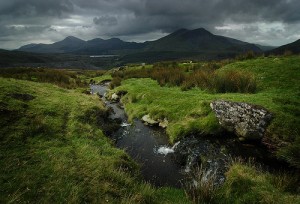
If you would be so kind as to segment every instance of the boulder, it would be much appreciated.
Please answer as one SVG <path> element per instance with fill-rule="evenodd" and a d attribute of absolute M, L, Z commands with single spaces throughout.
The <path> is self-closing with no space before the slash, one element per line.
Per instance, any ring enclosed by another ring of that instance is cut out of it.
<path fill-rule="evenodd" d="M 235 133 L 239 138 L 241 140 L 260 140 L 264 135 L 266 129 L 270 122 L 273 117 L 271 113 L 264 108 L 259 106 L 246 103 L 225 101 L 223 100 L 219 100 L 211 103 L 210 106 L 215 113 L 220 125 L 224 128 Z"/>

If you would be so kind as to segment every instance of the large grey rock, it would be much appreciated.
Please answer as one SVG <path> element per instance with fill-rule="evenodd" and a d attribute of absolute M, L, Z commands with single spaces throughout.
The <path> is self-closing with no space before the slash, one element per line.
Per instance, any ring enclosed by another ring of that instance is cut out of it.
<path fill-rule="evenodd" d="M 252 105 L 247 103 L 233 102 L 221 100 L 211 102 L 210 106 L 215 113 L 219 121 L 220 125 L 229 131 L 233 132 L 238 136 L 240 140 L 257 140 L 262 138 L 268 125 L 272 118 L 272 114 L 262 107 L 256 105 Z"/>

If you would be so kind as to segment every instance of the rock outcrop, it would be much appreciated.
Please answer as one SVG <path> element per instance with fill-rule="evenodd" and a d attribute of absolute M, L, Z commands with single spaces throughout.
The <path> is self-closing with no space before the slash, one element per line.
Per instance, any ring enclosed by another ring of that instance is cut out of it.
<path fill-rule="evenodd" d="M 238 136 L 240 140 L 260 140 L 264 135 L 266 129 L 268 125 L 272 118 L 272 114 L 262 107 L 256 105 L 252 105 L 247 103 L 234 102 L 219 100 L 220 101 L 215 101 L 210 104 L 211 107 L 219 121 L 220 125 L 229 131 L 233 132 Z"/>

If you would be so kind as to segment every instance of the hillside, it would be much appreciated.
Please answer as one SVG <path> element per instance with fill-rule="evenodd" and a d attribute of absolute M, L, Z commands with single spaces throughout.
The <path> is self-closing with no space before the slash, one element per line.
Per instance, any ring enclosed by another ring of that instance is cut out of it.
<path fill-rule="evenodd" d="M 100 38 L 96 38 L 91 40 L 85 41 L 78 38 L 71 36 L 69 36 L 61 41 L 56 42 L 52 44 L 31 44 L 22 46 L 17 50 L 22 51 L 38 53 L 64 53 L 81 54 L 85 55 L 116 54 L 122 52 L 122 50 L 132 50 L 141 48 L 144 44 L 125 42 L 117 38 L 113 38 L 106 40 Z"/>
<path fill-rule="evenodd" d="M 293 54 L 299 54 L 300 52 L 300 39 L 296 41 L 289 44 L 284 45 L 272 50 L 266 53 L 271 54 L 281 55 L 286 53 L 287 52 L 291 52 Z"/>
<path fill-rule="evenodd" d="M 85 44 L 85 41 L 82 40 L 78 38 L 71 36 L 69 36 L 67 37 L 61 41 L 53 43 L 54 44 L 33 44 L 25 45 L 21 47 L 17 50 L 22 51 L 37 53 L 69 53 L 79 49 Z"/>
<path fill-rule="evenodd" d="M 223 51 L 236 53 L 237 52 L 243 52 L 251 50 L 257 52 L 262 52 L 259 48 L 253 44 L 248 43 L 233 39 L 221 36 L 217 36 L 202 28 L 192 30 L 180 29 L 162 38 L 155 41 L 149 42 L 146 43 L 145 51 L 164 51 L 199 52 L 213 52 L 220 53 Z"/>
<path fill-rule="evenodd" d="M 89 55 L 106 54 L 114 54 L 119 53 L 123 50 L 129 50 L 141 48 L 144 44 L 125 42 L 117 38 L 113 38 L 106 40 L 100 38 L 96 38 L 91 40 L 85 41 L 78 38 L 71 36 L 69 36 L 62 40 L 63 41 L 56 42 L 52 44 L 31 44 L 22 46 L 17 50 L 22 51 L 37 53 L 65 53 Z"/>
<path fill-rule="evenodd" d="M 26 67 L 45 67 L 59 69 L 108 69 L 114 66 L 119 66 L 120 62 L 117 61 L 116 56 L 106 57 L 92 58 L 86 55 L 73 54 L 55 53 L 57 54 L 51 53 L 37 53 L 21 51 L 15 51 L 1 50 L 0 48 L 0 68 Z"/>
<path fill-rule="evenodd" d="M 138 166 L 124 151 L 114 147 L 112 141 L 103 134 L 116 127 L 111 119 L 107 118 L 108 112 L 96 96 L 92 96 L 80 93 L 80 91 L 64 89 L 51 84 L 11 79 L 0 78 L 0 132 L 1 136 L 0 145 L 0 203 L 16 202 L 25 203 L 70 203 L 101 203 L 105 202 L 120 203 L 137 203 L 141 202 L 156 203 L 188 203 L 182 190 L 166 188 L 156 189 L 140 180 Z M 25 74 L 24 70 L 19 75 Z"/>
<path fill-rule="evenodd" d="M 23 52 L 19 51 L 11 51 L 0 49 L 0 66 L 7 66 L 17 62 L 18 63 L 25 63 L 23 64 L 30 63 L 44 63 L 47 59 L 44 55 L 44 57 L 40 54 Z"/>

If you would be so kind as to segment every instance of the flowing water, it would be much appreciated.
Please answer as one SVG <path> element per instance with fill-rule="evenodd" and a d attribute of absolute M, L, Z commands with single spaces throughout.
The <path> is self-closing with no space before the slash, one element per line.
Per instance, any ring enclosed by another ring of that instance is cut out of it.
<path fill-rule="evenodd" d="M 112 109 L 113 113 L 110 117 L 114 119 L 117 118 L 122 120 L 120 127 L 112 136 L 112 138 L 118 148 L 125 149 L 128 154 L 136 161 L 141 164 L 141 172 L 145 180 L 157 186 L 166 186 L 181 187 L 187 174 L 191 171 L 192 166 L 198 162 L 200 157 L 205 157 L 207 166 L 210 170 L 222 169 L 226 157 L 220 152 L 220 148 L 213 145 L 207 140 L 200 140 L 193 137 L 176 143 L 172 147 L 168 142 L 167 136 L 162 128 L 156 127 L 151 127 L 144 125 L 140 120 L 135 119 L 132 124 L 128 123 L 125 112 L 119 103 L 111 102 L 105 99 L 105 95 L 107 90 L 107 84 L 105 85 L 91 85 L 91 93 L 100 95 L 107 107 Z M 221 172 L 219 181 L 224 180 Z"/>
<path fill-rule="evenodd" d="M 243 155 L 247 158 L 252 157 L 260 159 L 264 163 L 266 163 L 266 153 L 263 148 L 261 149 L 257 146 L 253 147 L 248 145 L 244 145 L 234 140 L 227 139 L 219 142 L 217 139 L 209 140 L 202 137 L 190 135 L 189 137 L 184 138 L 172 146 L 168 143 L 168 139 L 166 134 L 162 128 L 156 127 L 151 127 L 144 125 L 140 120 L 135 119 L 132 124 L 128 123 L 126 114 L 120 103 L 111 102 L 105 99 L 105 95 L 108 88 L 108 83 L 101 85 L 91 85 L 91 94 L 98 94 L 106 105 L 106 107 L 112 109 L 113 114 L 109 117 L 113 119 L 118 119 L 122 121 L 119 129 L 114 132 L 111 136 L 117 147 L 123 149 L 136 161 L 141 165 L 141 172 L 145 180 L 150 183 L 157 186 L 166 186 L 181 187 L 183 182 L 186 181 L 187 175 L 192 175 L 194 167 L 198 165 L 202 165 L 206 171 L 207 175 L 213 172 L 216 177 L 216 185 L 221 184 L 225 179 L 224 174 L 226 170 L 226 163 L 231 159 L 230 155 L 239 156 Z M 270 163 L 275 163 L 272 159 Z"/>

